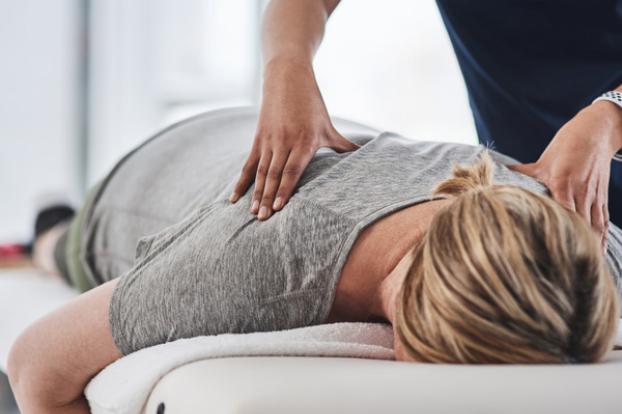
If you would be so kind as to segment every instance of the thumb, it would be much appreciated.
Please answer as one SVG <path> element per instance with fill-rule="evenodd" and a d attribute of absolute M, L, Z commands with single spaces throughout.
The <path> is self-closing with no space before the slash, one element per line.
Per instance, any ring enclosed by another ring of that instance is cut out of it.
<path fill-rule="evenodd" d="M 331 135 L 328 146 L 338 152 L 345 152 L 354 151 L 360 148 L 360 146 L 349 140 L 340 134 L 335 130 Z"/>
<path fill-rule="evenodd" d="M 524 164 L 517 164 L 507 165 L 507 168 L 514 171 L 533 177 L 537 176 L 536 169 L 536 163 L 526 163 Z"/>

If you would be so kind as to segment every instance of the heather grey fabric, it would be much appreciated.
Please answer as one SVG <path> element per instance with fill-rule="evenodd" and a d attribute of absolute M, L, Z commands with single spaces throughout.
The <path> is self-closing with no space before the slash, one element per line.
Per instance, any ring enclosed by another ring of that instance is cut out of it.
<path fill-rule="evenodd" d="M 257 116 L 251 109 L 233 109 L 209 113 L 169 128 L 122 160 L 105 181 L 90 212 L 84 240 L 88 266 L 99 283 L 121 276 L 113 295 L 109 314 L 113 337 L 121 352 L 127 354 L 142 348 L 181 338 L 212 334 L 278 330 L 323 323 L 330 311 L 341 269 L 351 248 L 362 229 L 372 222 L 401 208 L 430 199 L 432 190 L 439 181 L 450 176 L 453 163 L 473 163 L 478 157 L 483 147 L 445 143 L 417 141 L 336 120 L 337 126 L 347 137 L 361 146 L 357 151 L 340 154 L 328 149 L 320 149 L 306 170 L 294 195 L 282 211 L 263 223 L 249 212 L 251 189 L 235 205 L 227 201 L 252 141 Z M 509 170 L 504 164 L 515 163 L 512 159 L 494 152 L 496 182 L 517 185 L 542 193 L 547 189 L 532 178 Z M 621 274 L 622 232 L 611 225 L 609 257 L 616 276 Z"/>

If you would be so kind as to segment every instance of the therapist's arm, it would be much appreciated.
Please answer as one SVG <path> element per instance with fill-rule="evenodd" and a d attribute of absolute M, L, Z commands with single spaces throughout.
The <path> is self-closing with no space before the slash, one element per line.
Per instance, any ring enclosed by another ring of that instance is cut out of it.
<path fill-rule="evenodd" d="M 554 198 L 567 207 L 576 211 L 590 223 L 602 239 L 603 249 L 606 245 L 609 219 L 608 202 L 608 189 L 610 177 L 611 161 L 615 154 L 622 149 L 622 108 L 610 102 L 598 101 L 583 109 L 560 129 L 536 163 L 516 165 L 513 169 L 538 178 L 548 186 Z M 622 85 L 616 89 L 622 92 Z"/>
<path fill-rule="evenodd" d="M 230 200 L 235 203 L 247 190 L 254 180 L 255 186 L 251 203 L 251 212 L 258 215 L 258 219 L 266 219 L 275 211 L 280 210 L 288 201 L 304 170 L 319 147 L 330 147 L 340 152 L 353 150 L 359 147 L 339 134 L 333 126 L 316 82 L 312 66 L 313 57 L 321 42 L 327 20 L 338 4 L 340 0 L 272 0 L 265 11 L 262 28 L 262 49 L 264 68 L 262 101 L 258 122 L 252 147 Z"/>

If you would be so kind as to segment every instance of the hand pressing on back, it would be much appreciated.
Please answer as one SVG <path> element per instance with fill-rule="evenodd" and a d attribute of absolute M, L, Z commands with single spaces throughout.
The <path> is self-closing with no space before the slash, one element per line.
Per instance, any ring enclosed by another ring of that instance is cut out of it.
<path fill-rule="evenodd" d="M 512 165 L 510 169 L 535 177 L 547 185 L 555 199 L 563 205 L 581 215 L 593 228 L 601 240 L 602 248 L 606 248 L 609 219 L 608 202 L 608 189 L 610 176 L 611 162 L 614 154 L 622 148 L 622 111 L 613 104 L 606 102 L 597 102 L 585 108 L 560 129 L 538 160 L 534 163 Z"/>
<path fill-rule="evenodd" d="M 302 174 L 319 147 L 328 147 L 340 152 L 354 151 L 359 147 L 338 133 L 332 124 L 318 87 L 310 64 L 288 60 L 271 62 L 265 69 L 262 103 L 253 144 L 233 193 L 229 198 L 233 204 L 245 193 L 253 182 L 255 183 L 250 210 L 254 214 L 261 220 L 267 219 L 276 211 L 282 209 L 289 200 Z"/>

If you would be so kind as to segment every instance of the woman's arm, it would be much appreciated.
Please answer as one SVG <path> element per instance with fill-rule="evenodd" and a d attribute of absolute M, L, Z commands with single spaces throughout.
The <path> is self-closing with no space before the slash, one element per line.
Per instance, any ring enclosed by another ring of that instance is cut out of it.
<path fill-rule="evenodd" d="M 286 204 L 306 167 L 319 147 L 330 147 L 340 152 L 354 150 L 359 147 L 340 135 L 333 126 L 316 82 L 312 66 L 312 59 L 321 42 L 327 19 L 338 4 L 339 0 L 272 0 L 265 11 L 262 33 L 264 65 L 264 82 L 261 108 L 253 145 L 230 200 L 235 203 L 254 181 L 255 187 L 251 204 L 251 212 L 258 215 L 258 219 L 267 219 L 274 211 L 278 211 Z"/>
<path fill-rule="evenodd" d="M 109 325 L 108 312 L 111 296 L 118 279 L 115 279 L 85 293 L 35 322 L 20 335 L 11 348 L 8 363 L 9 379 L 21 413 L 72 414 L 87 414 L 91 411 L 83 394 L 84 389 L 92 377 L 108 365 L 122 356 L 114 343 Z"/>

